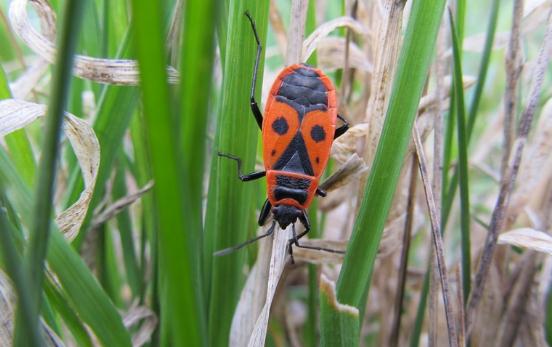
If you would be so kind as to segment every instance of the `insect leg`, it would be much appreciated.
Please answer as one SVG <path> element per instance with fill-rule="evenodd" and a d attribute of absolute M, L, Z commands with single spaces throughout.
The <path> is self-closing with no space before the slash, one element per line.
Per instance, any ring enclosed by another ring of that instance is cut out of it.
<path fill-rule="evenodd" d="M 229 254 L 234 252 L 258 240 L 271 235 L 274 231 L 276 222 L 274 221 L 272 225 L 266 233 L 246 241 L 242 243 L 235 246 L 234 246 L 220 250 L 214 253 L 214 256 L 221 256 Z"/>
<path fill-rule="evenodd" d="M 316 189 L 316 193 L 318 196 L 325 197 L 327 196 L 327 192 L 325 190 L 318 188 Z"/>
<path fill-rule="evenodd" d="M 295 237 L 295 231 L 293 234 L 294 238 L 290 241 L 290 247 L 292 242 L 296 247 L 315 250 L 322 251 L 330 252 L 331 253 L 344 254 L 345 252 L 344 251 L 332 249 L 321 247 L 310 246 L 300 245 L 298 241 L 310 231 L 310 223 L 308 219 L 308 217 L 305 211 L 303 211 L 303 215 L 299 217 L 299 218 L 301 222 L 304 226 L 305 227 L 305 231 L 304 231 Z"/>
<path fill-rule="evenodd" d="M 349 128 L 349 124 L 342 116 L 338 115 L 337 116 L 344 124 L 340 126 L 340 127 L 336 129 L 334 135 L 334 139 L 336 139 L 345 133 Z"/>
<path fill-rule="evenodd" d="M 271 210 L 272 206 L 268 199 L 266 199 L 261 210 L 258 221 L 258 225 L 260 226 L 264 225 L 269 214 Z"/>
<path fill-rule="evenodd" d="M 255 98 L 255 91 L 258 68 L 262 50 L 262 46 L 259 39 L 257 31 L 255 22 L 247 10 L 245 14 L 249 20 L 254 34 L 257 45 L 256 57 L 255 62 L 254 70 L 252 79 L 250 97 L 250 106 L 253 114 L 260 129 L 262 130 L 263 117 Z"/>
<path fill-rule="evenodd" d="M 218 152 L 219 157 L 223 157 L 236 161 L 237 165 L 238 176 L 241 181 L 249 181 L 258 179 L 263 177 L 267 174 L 266 173 L 265 171 L 254 172 L 247 174 L 242 174 L 241 169 L 241 160 L 239 157 L 231 155 L 226 153 Z"/>

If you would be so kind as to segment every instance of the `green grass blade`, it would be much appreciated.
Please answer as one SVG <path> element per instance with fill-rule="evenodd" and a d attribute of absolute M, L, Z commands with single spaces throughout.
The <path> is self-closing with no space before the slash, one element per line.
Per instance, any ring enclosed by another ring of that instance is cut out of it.
<path fill-rule="evenodd" d="M 140 272 L 139 265 L 135 250 L 136 248 L 133 236 L 132 227 L 132 223 L 129 211 L 126 209 L 117 214 L 117 224 L 120 235 L 123 257 L 123 261 L 125 266 L 127 282 L 132 292 L 134 298 L 138 298 L 141 296 L 142 288 L 142 276 Z M 127 193 L 125 177 L 126 169 L 125 171 L 124 153 L 121 151 L 117 168 L 113 190 L 114 198 L 115 200 L 125 197 Z"/>
<path fill-rule="evenodd" d="M 24 324 L 26 328 L 25 330 L 26 338 L 25 340 L 33 346 L 42 346 L 43 344 L 40 335 L 39 326 L 35 323 L 34 310 L 32 306 L 34 300 L 31 296 L 29 281 L 28 276 L 24 270 L 21 259 L 16 249 L 15 243 L 12 237 L 13 232 L 6 213 L 4 206 L 0 205 L 0 236 L 1 252 L 4 256 L 4 261 L 8 275 L 9 275 L 16 289 L 18 298 L 18 309 L 20 313 L 20 324 Z"/>
<path fill-rule="evenodd" d="M 421 0 L 413 3 L 404 41 L 399 60 L 384 126 L 360 209 L 337 285 L 337 292 L 339 301 L 359 308 L 362 312 L 365 305 L 378 246 L 404 159 L 419 101 L 428 72 L 434 50 L 437 33 L 445 2 L 441 0 Z"/>
<path fill-rule="evenodd" d="M 467 302 L 471 284 L 471 262 L 470 239 L 470 223 L 469 184 L 467 154 L 468 147 L 466 135 L 465 113 L 464 102 L 463 81 L 462 64 L 460 56 L 459 42 L 452 14 L 449 12 L 453 46 L 454 66 L 454 90 L 456 97 L 457 133 L 459 156 L 459 163 L 460 195 L 461 217 L 462 260 L 462 274 L 464 302 Z"/>
<path fill-rule="evenodd" d="M 31 296 L 33 300 L 33 323 L 39 325 L 38 315 L 40 311 L 44 262 L 47 250 L 53 206 L 52 202 L 53 196 L 56 167 L 59 150 L 58 144 L 64 115 L 64 111 L 67 100 L 72 70 L 73 55 L 79 30 L 84 2 L 68 0 L 64 12 L 64 22 L 61 32 L 58 56 L 56 60 L 52 93 L 46 117 L 46 125 L 42 156 L 39 167 L 39 175 L 37 185 L 37 192 L 35 197 L 33 222 L 30 234 L 29 246 L 25 255 L 25 262 L 30 281 Z M 22 332 L 33 328 L 17 326 L 17 331 Z M 23 338 L 18 342 L 25 343 L 27 334 L 20 334 L 16 336 Z"/>
<path fill-rule="evenodd" d="M 83 261 L 70 245 L 66 242 L 62 234 L 56 231 L 52 233 L 48 256 L 48 263 L 57 276 L 67 295 L 68 300 L 77 312 L 79 316 L 94 332 L 104 346 L 131 346 L 130 337 L 122 322 L 121 316 L 107 295 L 102 289 Z"/>
<path fill-rule="evenodd" d="M 62 235 L 57 230 L 53 230 L 50 240 L 47 258 L 49 264 L 67 295 L 64 300 L 72 305 L 82 321 L 88 325 L 104 346 L 131 346 L 130 339 L 127 331 L 122 324 L 122 320 L 117 310 L 75 250 L 67 243 Z M 14 207 L 23 220 L 30 220 L 33 212 L 28 208 L 32 203 L 32 196 L 30 190 L 16 173 L 14 166 L 8 157 L 0 150 L 0 181 L 6 187 L 15 187 L 13 194 Z"/>
<path fill-rule="evenodd" d="M 325 347 L 354 347 L 359 346 L 360 327 L 359 312 L 355 307 L 339 304 L 335 296 L 335 289 L 334 285 L 322 276 L 320 286 L 320 325 L 321 329 L 320 346 Z"/>
<path fill-rule="evenodd" d="M 186 218 L 186 201 L 188 197 L 182 179 L 185 175 L 181 161 L 181 150 L 178 146 L 175 119 L 171 109 L 169 88 L 167 84 L 166 58 L 161 19 L 163 15 L 157 3 L 145 0 L 132 0 L 135 34 L 135 46 L 139 62 L 144 113 L 151 149 L 151 165 L 155 182 L 154 192 L 156 201 L 154 209 L 158 217 L 159 235 L 159 261 L 161 293 L 161 329 L 162 343 L 174 346 L 203 346 L 207 337 L 203 333 L 203 322 L 201 318 L 202 303 L 198 294 L 195 260 L 191 259 L 193 248 L 198 246 L 191 244 L 192 237 L 185 234 L 185 226 L 190 223 Z"/>
<path fill-rule="evenodd" d="M 477 116 L 480 103 L 486 79 L 492 51 L 500 6 L 500 0 L 493 0 L 491 6 L 484 47 L 482 55 L 476 84 L 472 97 L 469 110 L 466 133 L 468 143 L 470 141 Z M 441 210 L 442 216 L 441 224 L 443 233 L 446 229 L 445 228 L 458 184 L 458 172 L 456 169 L 448 185 L 443 184 L 443 197 Z M 415 327 L 411 339 L 410 347 L 418 347 L 425 313 L 429 284 L 427 270 L 424 279 L 424 284 L 417 312 Z"/>
<path fill-rule="evenodd" d="M 195 268 L 194 279 L 198 284 L 196 288 L 198 300 L 202 303 L 206 302 L 208 295 L 205 295 L 205 276 L 200 272 L 203 268 L 203 227 L 202 218 L 203 192 L 205 172 L 206 148 L 205 144 L 211 88 L 213 77 L 213 68 L 215 41 L 215 31 L 220 6 L 213 0 L 203 0 L 186 2 L 181 55 L 181 63 L 182 71 L 187 71 L 186 79 L 182 79 L 180 87 L 181 112 L 180 145 L 183 153 L 182 162 L 184 175 L 182 179 L 187 198 L 183 201 L 186 206 L 186 217 L 185 233 L 188 237 L 187 243 L 190 247 L 190 260 Z M 206 304 L 205 304 L 197 314 L 202 323 L 206 323 Z M 202 333 L 206 335 L 206 325 L 202 324 Z"/>
<path fill-rule="evenodd" d="M 237 177 L 235 163 L 219 158 L 215 155 L 212 160 L 211 173 L 206 215 L 206 228 L 204 254 L 204 271 L 211 275 L 206 287 L 209 292 L 209 344 L 213 346 L 228 346 L 230 325 L 243 283 L 244 252 L 238 252 L 222 257 L 213 257 L 213 252 L 245 241 L 249 226 L 254 213 L 254 183 L 250 184 L 240 182 Z M 228 152 L 243 158 L 243 171 L 252 171 L 254 166 L 257 141 L 259 132 L 257 125 L 251 113 L 249 100 L 256 48 L 255 40 L 249 22 L 244 14 L 247 9 L 255 20 L 261 42 L 264 46 L 267 27 L 268 1 L 230 0 L 229 4 L 228 27 L 218 31 L 226 31 L 226 51 L 223 63 L 223 78 L 217 122 L 217 131 L 215 141 L 215 151 Z M 256 96 L 259 103 L 263 72 L 263 59 L 260 60 Z"/>

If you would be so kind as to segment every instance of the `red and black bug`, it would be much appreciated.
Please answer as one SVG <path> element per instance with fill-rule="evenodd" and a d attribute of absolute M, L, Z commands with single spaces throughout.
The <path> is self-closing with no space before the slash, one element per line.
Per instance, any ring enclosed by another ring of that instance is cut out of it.
<path fill-rule="evenodd" d="M 281 71 L 272 86 L 266 103 L 265 116 L 262 115 L 254 96 L 258 66 L 262 49 L 254 21 L 247 11 L 245 14 L 249 20 L 257 43 L 257 52 L 251 87 L 250 102 L 252 112 L 258 125 L 262 132 L 263 147 L 264 171 L 242 174 L 240 158 L 229 154 L 220 153 L 218 155 L 237 161 L 239 180 L 250 181 L 266 176 L 268 197 L 263 206 L 257 223 L 262 226 L 271 212 L 275 220 L 268 232 L 237 246 L 215 253 L 221 255 L 229 253 L 261 238 L 273 233 L 276 221 L 283 230 L 292 224 L 293 228 L 293 237 L 290 241 L 289 251 L 292 255 L 291 243 L 298 247 L 337 252 L 329 249 L 299 245 L 298 240 L 309 232 L 310 224 L 306 211 L 316 194 L 325 197 L 327 193 L 318 188 L 320 179 L 328 161 L 333 140 L 347 132 L 348 124 L 337 112 L 335 88 L 330 80 L 322 71 L 304 64 L 298 64 L 290 66 Z M 294 225 L 298 218 L 305 228 L 301 234 L 296 235 Z M 337 117 L 342 121 L 343 125 L 336 129 Z"/>

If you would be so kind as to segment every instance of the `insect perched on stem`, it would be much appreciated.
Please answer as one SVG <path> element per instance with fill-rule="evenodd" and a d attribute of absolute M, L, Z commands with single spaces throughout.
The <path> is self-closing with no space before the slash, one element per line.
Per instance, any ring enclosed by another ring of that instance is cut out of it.
<path fill-rule="evenodd" d="M 329 159 L 332 142 L 347 131 L 348 124 L 337 112 L 336 90 L 330 80 L 322 71 L 304 64 L 291 65 L 282 70 L 272 85 L 263 117 L 254 96 L 259 62 L 262 49 L 253 18 L 246 12 L 245 14 L 249 20 L 257 43 L 257 50 L 251 88 L 250 101 L 251 110 L 262 133 L 264 166 L 264 171 L 242 174 L 240 157 L 218 152 L 219 156 L 225 157 L 237 162 L 238 176 L 241 181 L 255 180 L 266 176 L 268 197 L 263 206 L 257 223 L 262 227 L 271 212 L 275 221 L 266 233 L 233 247 L 216 252 L 215 255 L 225 255 L 273 233 L 277 222 L 283 230 L 292 224 L 293 236 L 289 243 L 289 251 L 293 262 L 292 244 L 299 247 L 338 253 L 343 252 L 330 249 L 300 245 L 298 240 L 309 232 L 310 224 L 306 210 L 310 205 L 315 195 L 326 196 L 326 192 L 318 188 L 320 179 Z M 295 223 L 298 219 L 306 229 L 297 235 L 295 231 Z M 336 129 L 337 117 L 342 121 L 343 125 Z"/>

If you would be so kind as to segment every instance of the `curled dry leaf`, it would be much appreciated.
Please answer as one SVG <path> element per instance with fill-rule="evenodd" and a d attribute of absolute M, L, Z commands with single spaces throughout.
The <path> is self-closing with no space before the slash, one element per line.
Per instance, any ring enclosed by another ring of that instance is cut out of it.
<path fill-rule="evenodd" d="M 137 85 L 139 82 L 139 74 L 137 61 L 133 60 L 119 59 L 109 59 L 95 58 L 76 54 L 74 62 L 74 74 L 79 77 L 92 80 L 101 83 L 124 85 Z M 48 34 L 43 34 L 37 31 L 32 25 L 28 17 L 27 10 L 28 0 L 15 0 L 11 2 L 9 10 L 9 17 L 11 25 L 14 31 L 18 36 L 30 49 L 48 62 L 53 63 L 56 53 L 56 48 L 54 43 Z M 50 25 L 42 29 L 43 32 L 48 33 L 55 31 L 53 20 L 53 11 L 47 1 L 43 0 L 34 0 L 32 3 L 36 10 L 39 17 L 49 19 L 41 21 L 43 25 Z M 179 77 L 178 72 L 172 67 L 167 67 L 169 83 L 178 83 Z"/>
<path fill-rule="evenodd" d="M 501 234 L 498 239 L 498 244 L 506 244 L 526 248 L 548 254 L 552 255 L 552 236 L 544 232 L 530 228 L 522 228 L 518 229 L 515 229 Z"/>
<path fill-rule="evenodd" d="M 116 201 L 112 204 L 96 215 L 95 215 L 91 224 L 91 230 L 109 220 L 115 216 L 123 210 L 128 206 L 132 204 L 139 199 L 143 195 L 152 189 L 153 185 L 153 181 L 149 181 L 144 187 L 133 193 L 127 195 Z"/>
<path fill-rule="evenodd" d="M 342 37 L 325 37 L 320 40 L 317 45 L 318 51 L 317 56 L 319 68 L 328 71 L 342 68 L 345 64 L 346 39 Z M 363 51 L 359 48 L 357 44 L 353 42 L 349 42 L 349 52 L 348 63 L 350 68 L 352 68 L 368 72 L 372 71 L 373 67 Z"/>
<path fill-rule="evenodd" d="M 364 162 L 358 155 L 357 153 L 353 153 L 346 162 L 342 165 L 327 179 L 321 184 L 320 184 L 319 188 L 326 191 L 331 191 L 336 189 L 347 184 L 352 178 L 357 176 L 362 175 L 369 171 L 368 166 Z"/>
<path fill-rule="evenodd" d="M 327 22 L 321 25 L 304 41 L 303 46 L 303 52 L 302 57 L 304 61 L 308 60 L 318 45 L 321 40 L 327 36 L 334 30 L 341 27 L 347 27 L 359 34 L 366 35 L 368 34 L 368 30 L 358 21 L 351 17 L 345 16 L 344 17 L 340 17 Z"/>
<path fill-rule="evenodd" d="M 136 325 L 141 322 L 139 330 L 134 333 L 132 337 L 132 343 L 133 347 L 138 347 L 142 346 L 151 339 L 151 336 L 157 325 L 158 321 L 157 317 L 153 311 L 146 307 L 142 306 L 132 306 L 125 316 L 123 322 L 126 328 L 128 329 L 131 327 Z"/>
<path fill-rule="evenodd" d="M 250 347 L 260 347 L 264 346 L 268 324 L 270 309 L 278 284 L 284 268 L 287 254 L 287 245 L 291 235 L 288 235 L 288 229 L 282 230 L 278 227 L 277 227 L 274 233 L 274 239 L 272 245 L 272 252 L 270 261 L 270 265 L 268 283 L 266 294 L 266 300 L 260 314 L 257 318 L 254 328 L 249 340 L 248 345 Z"/>
<path fill-rule="evenodd" d="M 64 132 L 71 144 L 79 163 L 83 177 L 84 183 L 84 189 L 79 198 L 75 203 L 56 217 L 56 224 L 69 240 L 74 240 L 86 215 L 93 192 L 98 172 L 100 157 L 100 149 L 98 140 L 93 130 L 87 122 L 67 112 L 65 113 Z M 39 117 L 46 115 L 46 106 L 21 100 L 7 99 L 0 101 L 0 138 L 29 124 Z"/>

